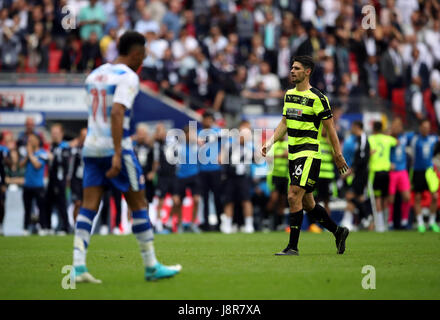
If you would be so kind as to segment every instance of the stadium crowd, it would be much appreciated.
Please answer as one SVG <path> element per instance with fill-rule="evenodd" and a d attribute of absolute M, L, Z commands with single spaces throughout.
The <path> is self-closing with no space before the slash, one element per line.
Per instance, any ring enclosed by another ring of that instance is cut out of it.
<path fill-rule="evenodd" d="M 101 64 L 115 60 L 117 39 L 125 30 L 133 29 L 145 35 L 148 55 L 139 73 L 144 84 L 179 101 L 185 100 L 193 109 L 210 108 L 216 111 L 240 114 L 242 101 L 258 102 L 264 106 L 264 111 L 278 113 L 283 92 L 289 85 L 290 60 L 293 55 L 312 55 L 318 63 L 311 83 L 329 96 L 333 106 L 341 107 L 344 112 L 359 111 L 359 96 L 383 97 L 390 109 L 401 114 L 414 114 L 419 120 L 428 116 L 436 128 L 440 117 L 440 0 L 271 0 L 103 0 L 99 1 L 51 0 L 2 0 L 0 4 L 1 72 L 87 72 Z M 376 16 L 368 17 L 363 9 L 368 5 L 374 7 Z"/>

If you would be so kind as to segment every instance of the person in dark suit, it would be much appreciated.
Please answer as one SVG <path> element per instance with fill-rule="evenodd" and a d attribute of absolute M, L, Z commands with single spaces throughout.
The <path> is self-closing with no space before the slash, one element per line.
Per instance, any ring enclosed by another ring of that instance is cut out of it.
<path fill-rule="evenodd" d="M 429 82 L 430 74 L 427 66 L 420 58 L 420 51 L 415 45 L 412 50 L 412 63 L 407 66 L 405 74 L 405 82 L 408 89 L 407 92 L 407 99 L 408 103 L 407 105 L 411 106 L 411 112 L 413 112 L 420 121 L 426 116 L 423 106 L 423 93 L 429 86 Z"/>
<path fill-rule="evenodd" d="M 403 81 L 404 71 L 403 59 L 401 55 L 398 50 L 399 42 L 397 38 L 393 37 L 390 41 L 388 49 L 382 54 L 380 62 L 380 69 L 386 81 L 388 90 L 387 99 L 391 102 L 392 95 L 392 91 L 397 88 L 402 88 L 404 83 Z"/>

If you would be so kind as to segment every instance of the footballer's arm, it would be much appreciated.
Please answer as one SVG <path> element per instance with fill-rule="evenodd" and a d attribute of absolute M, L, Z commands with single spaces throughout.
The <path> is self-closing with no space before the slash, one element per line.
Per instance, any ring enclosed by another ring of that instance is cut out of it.
<path fill-rule="evenodd" d="M 348 166 L 342 154 L 342 152 L 338 137 L 334 126 L 333 118 L 329 118 L 329 119 L 322 120 L 323 124 L 327 131 L 328 138 L 332 146 L 334 153 L 334 157 L 335 163 L 338 169 L 341 174 L 345 173 L 348 169 Z"/>
<path fill-rule="evenodd" d="M 261 150 L 261 153 L 264 158 L 275 142 L 276 142 L 283 138 L 287 131 L 286 117 L 284 116 L 283 116 L 274 133 L 270 139 L 263 146 Z"/>
<path fill-rule="evenodd" d="M 114 154 L 112 160 L 112 167 L 107 171 L 106 175 L 108 178 L 112 178 L 116 177 L 119 173 L 121 169 L 122 144 L 123 128 L 123 124 L 125 109 L 124 105 L 118 103 L 114 103 L 112 108 L 111 115 L 111 131 L 113 140 L 114 148 Z"/>

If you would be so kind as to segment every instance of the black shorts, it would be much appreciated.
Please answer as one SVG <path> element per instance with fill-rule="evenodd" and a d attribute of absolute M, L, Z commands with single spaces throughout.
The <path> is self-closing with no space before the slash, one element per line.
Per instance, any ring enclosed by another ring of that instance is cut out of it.
<path fill-rule="evenodd" d="M 375 197 L 387 197 L 389 193 L 389 172 L 387 171 L 377 171 L 379 172 L 375 172 L 374 177 L 373 188 Z"/>
<path fill-rule="evenodd" d="M 309 193 L 313 192 L 319 178 L 320 169 L 321 163 L 321 159 L 318 159 L 310 157 L 303 157 L 293 160 L 289 160 L 289 172 L 291 179 L 291 183 L 289 184 L 299 186 L 307 191 L 305 193 Z"/>
<path fill-rule="evenodd" d="M 274 191 L 276 191 L 280 193 L 287 193 L 288 191 L 288 186 L 289 182 L 287 177 L 284 177 L 272 176 L 272 184 L 274 188 Z"/>
<path fill-rule="evenodd" d="M 363 195 L 368 183 L 368 172 L 366 171 L 359 171 L 361 172 L 356 172 L 351 185 L 349 189 L 357 196 L 359 196 Z"/>
<path fill-rule="evenodd" d="M 328 201 L 330 200 L 331 192 L 331 186 L 332 179 L 320 178 L 319 179 L 317 185 L 317 200 L 320 201 Z"/>
<path fill-rule="evenodd" d="M 174 194 L 175 186 L 177 178 L 174 176 L 158 176 L 157 183 L 155 190 L 155 195 L 161 199 L 165 198 L 166 194 L 169 193 L 172 195 Z"/>
<path fill-rule="evenodd" d="M 426 176 L 426 170 L 414 170 L 412 179 L 413 189 L 414 192 L 423 192 L 429 190 L 429 187 L 427 183 Z"/>
<path fill-rule="evenodd" d="M 77 179 L 73 179 L 71 182 L 70 189 L 71 187 L 71 198 L 73 202 L 78 201 L 82 201 L 83 197 L 83 189 L 82 180 Z"/>
<path fill-rule="evenodd" d="M 247 201 L 251 199 L 252 183 L 251 179 L 246 176 L 237 176 L 233 177 L 228 177 L 225 183 L 224 188 L 224 202 L 229 203 L 237 201 L 241 202 L 242 201 Z"/>
<path fill-rule="evenodd" d="M 178 195 L 181 199 L 185 198 L 186 194 L 186 190 L 188 189 L 190 190 L 192 195 L 200 195 L 201 188 L 200 187 L 200 182 L 199 177 L 200 176 L 197 175 L 186 178 L 176 178 L 176 187 L 174 191 L 174 195 Z"/>

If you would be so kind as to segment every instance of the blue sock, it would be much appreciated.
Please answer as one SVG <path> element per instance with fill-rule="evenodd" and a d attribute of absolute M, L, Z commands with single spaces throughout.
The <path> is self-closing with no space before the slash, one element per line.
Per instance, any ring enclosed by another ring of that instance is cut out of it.
<path fill-rule="evenodd" d="M 94 217 L 95 217 L 97 212 L 87 209 L 81 207 L 77 219 L 75 229 L 74 241 L 73 264 L 75 266 L 81 266 L 86 264 L 86 258 L 87 250 L 90 239 L 91 231 Z"/>
<path fill-rule="evenodd" d="M 132 227 L 132 231 L 138 241 L 140 248 L 141 254 L 145 267 L 151 267 L 157 264 L 157 260 L 155 254 L 153 243 L 154 236 L 152 227 L 146 208 L 141 210 L 135 211 L 132 212 L 133 223 Z"/>

